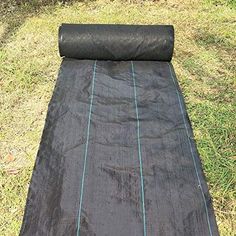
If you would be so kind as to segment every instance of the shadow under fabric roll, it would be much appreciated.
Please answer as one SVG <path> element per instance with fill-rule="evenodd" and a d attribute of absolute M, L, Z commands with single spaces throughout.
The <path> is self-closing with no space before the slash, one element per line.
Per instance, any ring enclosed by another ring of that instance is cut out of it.
<path fill-rule="evenodd" d="M 177 81 L 171 61 L 174 45 L 174 26 L 146 25 L 88 25 L 62 24 L 59 29 L 59 49 L 62 61 L 52 98 L 49 104 L 45 125 L 30 184 L 20 236 L 126 236 L 219 236 L 209 191 L 204 176 L 182 94 Z"/>

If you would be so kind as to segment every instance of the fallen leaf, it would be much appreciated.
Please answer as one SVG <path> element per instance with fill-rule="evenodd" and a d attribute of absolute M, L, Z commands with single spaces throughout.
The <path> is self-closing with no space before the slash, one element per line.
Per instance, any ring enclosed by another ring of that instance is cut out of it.
<path fill-rule="evenodd" d="M 9 163 L 14 161 L 15 159 L 13 155 L 12 154 L 8 154 L 6 158 L 6 162 Z"/>
<path fill-rule="evenodd" d="M 7 169 L 6 172 L 11 175 L 13 175 L 17 174 L 20 170 L 19 169 L 15 169 L 11 168 L 13 169 Z"/>

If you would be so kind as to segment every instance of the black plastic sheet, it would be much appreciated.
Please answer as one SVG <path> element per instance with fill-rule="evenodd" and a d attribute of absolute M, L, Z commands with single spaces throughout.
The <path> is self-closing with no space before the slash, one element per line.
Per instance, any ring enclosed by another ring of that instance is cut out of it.
<path fill-rule="evenodd" d="M 88 236 L 127 236 L 131 235 L 142 236 L 218 236 L 218 232 L 209 192 L 203 174 L 191 127 L 184 103 L 170 59 L 171 55 L 160 56 L 166 51 L 159 51 L 160 61 L 136 61 L 144 55 L 148 58 L 148 42 L 158 43 L 158 37 L 164 38 L 157 34 L 155 39 L 144 38 L 140 48 L 141 54 L 135 54 L 135 47 L 126 46 L 125 42 L 117 42 L 118 45 L 124 45 L 123 51 L 116 58 L 116 54 L 109 56 L 106 51 L 101 55 L 102 47 L 115 48 L 115 42 L 106 47 L 105 37 L 97 49 L 89 40 L 81 53 L 80 49 L 74 54 L 76 58 L 63 58 L 56 86 L 49 106 L 44 130 L 32 177 L 22 226 L 20 235 L 53 236 L 75 235 Z M 91 38 L 96 39 L 101 32 L 106 32 L 107 41 L 111 42 L 109 29 L 113 38 L 123 30 L 122 26 L 98 26 L 97 31 L 95 25 L 87 27 Z M 69 56 L 73 50 L 65 51 L 70 43 L 77 43 L 70 32 L 68 40 L 63 35 L 60 48 L 62 55 Z M 122 61 L 90 60 L 77 60 L 84 55 L 87 59 L 92 51 L 91 57 L 102 59 L 125 59 Z M 137 26 L 124 26 L 132 32 L 136 32 Z M 82 27 L 73 25 L 64 30 L 76 29 Z M 153 53 L 149 60 L 155 57 Z M 78 44 L 75 48 L 83 47 Z M 173 38 L 172 32 L 169 38 Z"/>

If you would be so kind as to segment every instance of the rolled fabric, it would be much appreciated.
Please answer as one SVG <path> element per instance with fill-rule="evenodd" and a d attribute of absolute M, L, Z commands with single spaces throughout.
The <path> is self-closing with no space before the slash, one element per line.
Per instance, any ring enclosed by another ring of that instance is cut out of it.
<path fill-rule="evenodd" d="M 114 60 L 119 61 L 132 60 L 155 61 L 171 61 L 173 53 L 174 43 L 174 29 L 172 25 L 122 25 L 88 24 L 62 24 L 59 28 L 59 48 L 60 56 L 64 57 L 80 59 Z"/>

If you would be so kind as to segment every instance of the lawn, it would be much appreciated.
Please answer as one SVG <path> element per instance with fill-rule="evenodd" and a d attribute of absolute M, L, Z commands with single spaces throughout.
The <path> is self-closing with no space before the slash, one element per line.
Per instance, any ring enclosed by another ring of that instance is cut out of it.
<path fill-rule="evenodd" d="M 56 4 L 38 7 L 35 0 L 31 5 L 5 7 L 1 6 L 0 33 L 0 110 L 0 199 L 1 203 L 0 214 L 0 236 L 13 236 L 18 235 L 21 224 L 28 187 L 43 127 L 48 104 L 56 79 L 61 60 L 58 54 L 57 39 L 58 26 L 63 22 L 84 23 L 168 24 L 173 24 L 175 28 L 175 52 L 173 63 L 183 92 L 194 131 L 195 137 L 212 198 L 220 232 L 222 236 L 234 235 L 236 218 L 236 127 L 235 123 L 236 117 L 236 6 L 235 1 L 211 0 L 200 1 L 188 0 L 133 1 L 128 2 L 119 0 L 109 1 L 105 0 L 78 2 L 71 4 Z"/>

